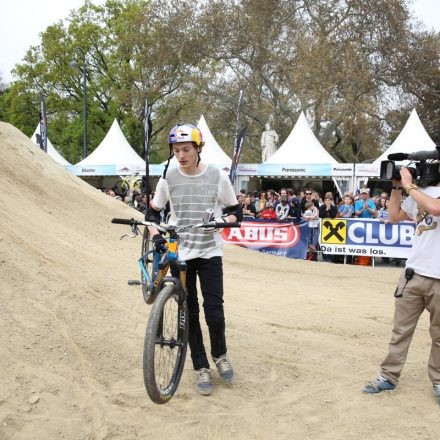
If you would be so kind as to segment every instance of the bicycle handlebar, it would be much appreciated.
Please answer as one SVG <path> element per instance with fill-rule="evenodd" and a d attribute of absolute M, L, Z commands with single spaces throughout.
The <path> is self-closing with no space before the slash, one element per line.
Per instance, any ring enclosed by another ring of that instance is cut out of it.
<path fill-rule="evenodd" d="M 111 221 L 111 223 L 120 224 L 131 225 L 137 222 L 133 219 L 127 219 L 113 218 Z"/>
<path fill-rule="evenodd" d="M 215 222 L 202 223 L 180 226 L 173 226 L 165 224 L 159 225 L 153 222 L 141 221 L 133 219 L 126 219 L 114 218 L 110 221 L 115 224 L 121 224 L 133 226 L 152 226 L 156 228 L 165 232 L 169 229 L 174 228 L 178 232 L 188 229 L 201 227 L 202 228 L 214 228 L 218 229 L 225 228 L 236 228 L 241 226 L 241 222 L 230 222 L 232 223 L 224 222 L 219 223 Z"/>

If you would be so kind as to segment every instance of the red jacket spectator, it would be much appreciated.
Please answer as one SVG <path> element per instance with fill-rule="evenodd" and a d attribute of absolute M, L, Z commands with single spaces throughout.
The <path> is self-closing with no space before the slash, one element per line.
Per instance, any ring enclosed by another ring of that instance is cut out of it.
<path fill-rule="evenodd" d="M 274 209 L 274 205 L 271 203 L 270 203 L 267 209 L 263 210 L 260 217 L 264 219 L 277 219 L 277 216 Z"/>

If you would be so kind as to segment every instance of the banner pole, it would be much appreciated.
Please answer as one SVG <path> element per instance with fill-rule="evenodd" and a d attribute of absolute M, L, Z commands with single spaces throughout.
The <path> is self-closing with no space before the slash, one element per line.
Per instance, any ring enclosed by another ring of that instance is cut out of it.
<path fill-rule="evenodd" d="M 40 113 L 39 117 L 40 121 L 40 148 L 47 153 L 47 123 L 46 110 L 45 97 L 43 93 L 41 93 L 40 96 Z"/>
<path fill-rule="evenodd" d="M 150 111 L 148 104 L 148 96 L 145 100 L 144 117 L 144 130 L 145 138 L 144 142 L 145 162 L 146 166 L 145 173 L 145 191 L 147 195 L 147 206 L 151 205 L 150 204 L 150 196 L 149 173 L 150 148 L 150 140 L 152 127 Z"/>

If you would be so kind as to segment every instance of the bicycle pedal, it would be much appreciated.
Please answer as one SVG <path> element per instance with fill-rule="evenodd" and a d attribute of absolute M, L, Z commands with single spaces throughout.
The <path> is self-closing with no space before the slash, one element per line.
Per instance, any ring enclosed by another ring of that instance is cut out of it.
<path fill-rule="evenodd" d="M 136 280 L 128 280 L 128 285 L 141 285 L 142 283 L 140 281 Z"/>

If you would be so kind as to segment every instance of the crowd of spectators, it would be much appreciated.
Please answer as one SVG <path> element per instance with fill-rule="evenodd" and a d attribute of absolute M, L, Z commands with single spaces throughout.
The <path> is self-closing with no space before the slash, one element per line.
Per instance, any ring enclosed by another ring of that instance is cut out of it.
<path fill-rule="evenodd" d="M 332 192 L 326 192 L 324 196 L 310 188 L 306 188 L 297 192 L 292 189 L 281 188 L 279 193 L 274 190 L 247 193 L 243 190 L 236 196 L 243 209 L 245 217 L 262 218 L 276 220 L 292 219 L 313 221 L 319 218 L 355 217 L 368 218 L 379 218 L 386 223 L 388 219 L 389 194 L 385 192 L 371 197 L 369 188 L 362 188 L 357 195 L 347 191 L 341 199 L 336 199 Z M 314 223 L 308 225 L 314 228 Z"/>
<path fill-rule="evenodd" d="M 243 189 L 236 197 L 242 206 L 244 218 L 258 218 L 275 221 L 289 221 L 298 222 L 303 220 L 308 222 L 308 232 L 307 243 L 309 251 L 310 259 L 315 259 L 319 246 L 319 218 L 350 218 L 354 217 L 365 218 L 376 218 L 387 224 L 389 220 L 388 208 L 389 204 L 389 194 L 385 192 L 370 197 L 370 190 L 362 187 L 357 194 L 346 192 L 341 199 L 336 199 L 332 192 L 325 193 L 323 197 L 320 193 L 310 188 L 305 188 L 299 191 L 288 188 L 281 188 L 279 193 L 274 190 L 247 193 Z M 323 254 L 323 260 L 328 261 L 336 261 L 333 257 Z M 392 260 L 383 258 L 383 263 L 388 263 Z M 367 256 L 367 265 L 372 262 Z M 399 264 L 399 260 L 395 258 L 394 263 Z"/>
<path fill-rule="evenodd" d="M 323 197 L 320 193 L 308 187 L 298 191 L 291 188 L 281 188 L 278 193 L 274 190 L 247 193 L 243 190 L 237 195 L 237 199 L 242 208 L 245 219 L 256 218 L 274 221 L 289 221 L 293 222 L 308 221 L 308 232 L 307 243 L 311 259 L 316 259 L 319 237 L 319 218 L 377 218 L 384 223 L 388 223 L 389 219 L 388 209 L 389 203 L 389 194 L 385 192 L 370 197 L 370 190 L 366 188 L 361 188 L 357 195 L 347 191 L 340 199 L 335 198 L 332 192 L 325 193 Z M 112 188 L 106 188 L 105 193 L 120 200 L 145 214 L 148 207 L 147 200 L 147 194 L 138 190 L 124 197 L 118 196 Z M 323 259 L 327 261 L 335 261 L 332 257 L 323 255 Z M 388 263 L 391 259 L 384 258 L 383 262 Z M 150 201 L 154 196 L 153 192 L 150 196 Z"/>
<path fill-rule="evenodd" d="M 148 208 L 148 201 L 147 194 L 137 189 L 134 190 L 133 193 L 123 196 L 116 194 L 113 187 L 109 187 L 104 190 L 106 195 L 117 199 L 136 209 L 144 214 Z M 150 201 L 154 196 L 154 191 L 150 196 Z"/>

